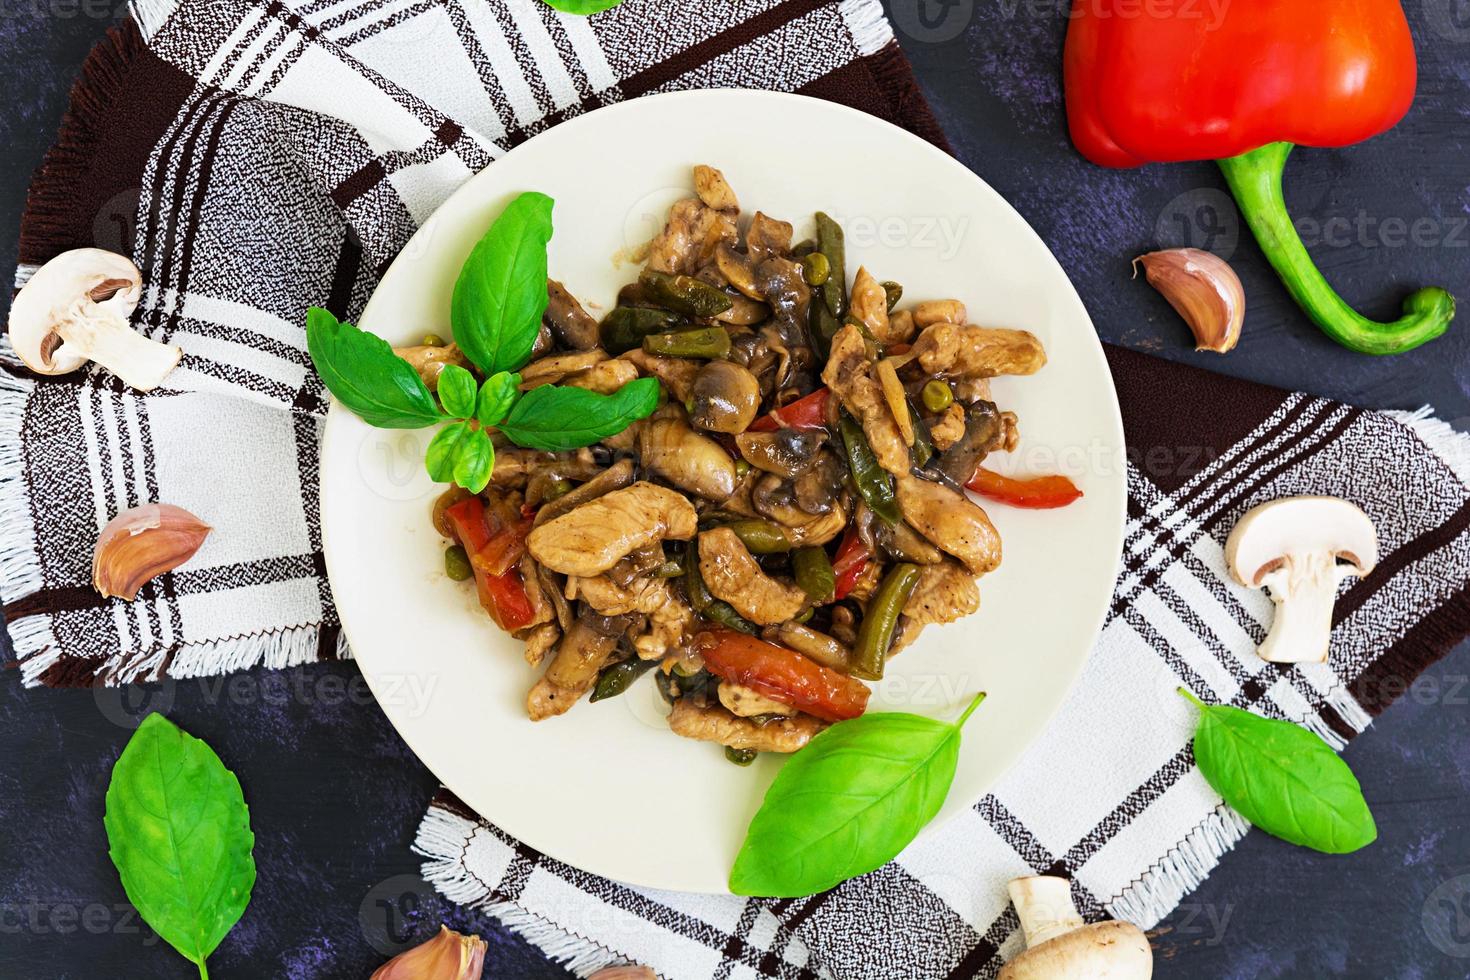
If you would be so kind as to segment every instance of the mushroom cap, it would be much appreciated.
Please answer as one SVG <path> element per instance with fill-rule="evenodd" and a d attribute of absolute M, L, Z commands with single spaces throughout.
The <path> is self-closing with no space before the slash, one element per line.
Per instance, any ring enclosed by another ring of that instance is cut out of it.
<path fill-rule="evenodd" d="M 1082 927 L 1028 949 L 1001 968 L 997 980 L 1131 980 L 1146 980 L 1152 976 L 1153 958 L 1151 947 L 1144 933 L 1130 922 L 1106 921 Z"/>
<path fill-rule="evenodd" d="M 1350 562 L 1359 576 L 1367 575 L 1376 566 L 1378 559 L 1378 536 L 1372 521 L 1359 507 L 1341 498 L 1326 496 L 1300 496 L 1280 499 L 1259 505 L 1246 513 L 1235 526 L 1227 540 L 1225 555 L 1230 574 L 1243 586 L 1258 588 L 1266 575 L 1301 556 L 1324 555 Z"/>
<path fill-rule="evenodd" d="M 124 256 L 96 248 L 83 248 L 60 253 L 35 272 L 14 299 L 9 316 L 9 330 L 16 353 L 27 366 L 38 373 L 52 375 L 72 372 L 88 362 L 87 357 L 56 349 L 63 344 L 56 327 L 70 320 L 104 313 L 126 321 L 138 303 L 141 293 L 141 274 L 133 262 Z"/>

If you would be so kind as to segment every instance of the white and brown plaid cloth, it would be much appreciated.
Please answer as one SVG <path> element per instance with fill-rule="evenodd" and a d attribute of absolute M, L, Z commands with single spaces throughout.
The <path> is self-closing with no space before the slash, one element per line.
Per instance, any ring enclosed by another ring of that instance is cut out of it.
<path fill-rule="evenodd" d="M 283 666 L 342 656 L 318 532 L 317 450 L 325 396 L 304 352 L 303 313 L 313 303 L 352 319 L 412 231 L 465 179 L 535 132 L 596 106 L 671 88 L 738 86 L 799 91 L 861 107 L 944 145 L 876 0 L 633 0 L 590 19 L 561 15 L 537 0 L 146 0 L 87 60 L 60 137 L 34 181 L 22 229 L 18 283 L 60 250 L 91 245 L 131 254 L 145 275 L 136 328 L 186 352 L 166 387 L 143 396 L 98 371 L 41 379 L 0 355 L 0 587 L 18 666 L 28 684 L 87 685 Z M 1019 941 L 1002 883 L 1015 874 L 1044 871 L 1070 875 L 1081 909 L 1152 925 L 1197 884 L 1245 829 L 1194 769 L 1188 740 L 1194 717 L 1175 687 L 1304 724 L 1342 744 L 1470 628 L 1470 469 L 1464 439 L 1430 418 L 1382 414 L 1232 381 L 1117 350 L 1109 352 L 1129 434 L 1129 529 L 1114 605 L 1084 678 L 1053 727 L 989 796 L 879 871 L 812 899 L 779 902 L 649 892 L 594 878 L 534 853 L 440 794 L 418 833 L 427 877 L 453 900 L 488 907 L 580 973 L 622 957 L 648 964 L 669 980 L 756 977 L 909 978 L 991 976 Z M 1220 548 L 1231 523 L 1254 502 L 1292 493 L 1338 493 L 1363 505 L 1380 529 L 1384 561 L 1339 599 L 1331 665 L 1279 669 L 1253 655 L 1270 617 L 1269 599 L 1227 582 Z M 90 549 L 100 527 L 121 509 L 157 499 L 189 507 L 217 528 L 193 562 L 148 584 L 133 604 L 102 600 L 90 589 Z"/>

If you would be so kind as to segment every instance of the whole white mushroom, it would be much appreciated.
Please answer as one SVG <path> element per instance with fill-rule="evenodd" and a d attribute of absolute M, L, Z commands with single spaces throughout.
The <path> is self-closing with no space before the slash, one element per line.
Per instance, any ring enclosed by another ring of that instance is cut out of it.
<path fill-rule="evenodd" d="M 1068 880 L 1050 875 L 1014 879 L 1007 887 L 1018 914 L 1028 949 L 1006 964 L 997 976 L 999 980 L 1147 980 L 1152 976 L 1153 955 L 1145 934 L 1131 923 L 1111 920 L 1087 925 L 1075 909 Z"/>
<path fill-rule="evenodd" d="M 156 387 L 180 360 L 182 349 L 146 338 L 132 329 L 129 319 L 141 296 L 141 274 L 133 262 L 124 256 L 98 249 L 86 248 L 62 252 L 36 271 L 12 302 L 8 328 L 16 354 L 32 370 L 49 376 L 70 373 L 90 361 L 103 365 L 133 388 L 146 391 Z"/>

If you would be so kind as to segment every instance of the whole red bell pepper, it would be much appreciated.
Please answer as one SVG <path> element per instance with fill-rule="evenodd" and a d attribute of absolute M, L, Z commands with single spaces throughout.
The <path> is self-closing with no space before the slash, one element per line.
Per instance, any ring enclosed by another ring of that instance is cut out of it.
<path fill-rule="evenodd" d="M 1282 174 L 1293 145 L 1340 147 L 1363 141 L 1394 126 L 1406 114 L 1415 93 L 1417 69 L 1413 41 L 1399 0 L 1227 0 L 1222 4 L 1193 0 L 1075 0 L 1066 42 L 1063 71 L 1072 141 L 1085 156 L 1102 166 L 1129 167 L 1148 163 L 1216 159 L 1262 250 L 1300 306 L 1332 339 L 1354 350 L 1374 354 L 1401 353 L 1442 335 L 1454 315 L 1455 302 L 1447 291 L 1432 287 L 1413 292 L 1404 302 L 1404 317 L 1384 324 L 1362 317 L 1337 295 L 1313 263 L 1290 218 L 1282 192 Z"/>

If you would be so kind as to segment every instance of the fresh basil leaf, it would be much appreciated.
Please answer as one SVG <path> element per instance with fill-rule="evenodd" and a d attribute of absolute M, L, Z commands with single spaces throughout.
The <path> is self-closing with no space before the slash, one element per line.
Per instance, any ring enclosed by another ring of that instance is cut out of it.
<path fill-rule="evenodd" d="M 557 10 L 567 13 L 586 16 L 613 8 L 623 2 L 623 0 L 543 0 L 550 6 Z"/>
<path fill-rule="evenodd" d="M 463 439 L 472 434 L 468 422 L 461 421 L 448 426 L 436 433 L 426 450 L 425 465 L 430 478 L 436 482 L 445 483 L 451 482 L 453 478 L 457 444 Z"/>
<path fill-rule="evenodd" d="M 953 725 L 908 713 L 874 713 L 830 726 L 789 759 L 778 774 L 751 823 L 728 880 L 734 894 L 767 897 L 798 897 L 814 894 L 878 868 L 894 858 L 936 814 L 946 798 L 955 773 L 963 724 L 986 696 L 981 693 Z"/>
<path fill-rule="evenodd" d="M 456 442 L 454 449 L 453 470 L 454 483 L 473 493 L 480 493 L 489 482 L 493 469 L 495 457 L 493 445 L 484 430 L 474 430 Z"/>
<path fill-rule="evenodd" d="M 656 378 L 644 378 L 629 382 L 610 396 L 580 388 L 544 385 L 527 392 L 514 406 L 498 427 L 512 442 L 522 447 L 554 451 L 566 450 L 590 445 L 622 431 L 634 422 L 651 414 L 658 406 L 660 387 Z"/>
<path fill-rule="evenodd" d="M 483 425 L 494 426 L 503 420 L 520 394 L 518 388 L 522 378 L 516 373 L 500 372 L 487 379 L 481 387 L 475 418 Z"/>
<path fill-rule="evenodd" d="M 1181 688 L 1181 693 L 1198 706 L 1202 714 L 1194 740 L 1195 759 L 1207 781 L 1227 802 L 1255 826 L 1285 841 L 1327 853 L 1351 853 L 1371 843 L 1378 837 L 1375 823 L 1358 781 L 1347 764 L 1318 735 L 1289 722 L 1265 718 L 1227 705 L 1206 705 Z"/>
<path fill-rule="evenodd" d="M 552 234 L 552 199 L 541 193 L 523 193 L 509 204 L 470 253 L 455 284 L 451 305 L 451 324 L 456 343 L 485 376 L 519 368 L 529 359 L 548 302 L 547 244 Z"/>
<path fill-rule="evenodd" d="M 473 375 L 465 368 L 452 364 L 445 364 L 442 369 L 437 382 L 439 400 L 446 413 L 455 418 L 465 419 L 475 416 L 477 392 L 477 384 Z"/>
<path fill-rule="evenodd" d="M 325 309 L 313 307 L 308 310 L 306 331 L 308 348 L 314 366 L 327 388 L 345 407 L 373 426 L 388 428 L 422 428 L 444 420 L 431 394 L 411 365 L 396 355 L 385 341 L 348 323 L 339 322 L 335 316 Z"/>
<path fill-rule="evenodd" d="M 203 964 L 244 913 L 256 878 L 249 814 L 239 782 L 209 746 L 155 713 L 144 719 L 115 763 L 106 795 L 104 821 L 111 856 L 128 898 L 145 921 L 183 956 L 200 966 L 201 975 L 208 975 Z"/>

